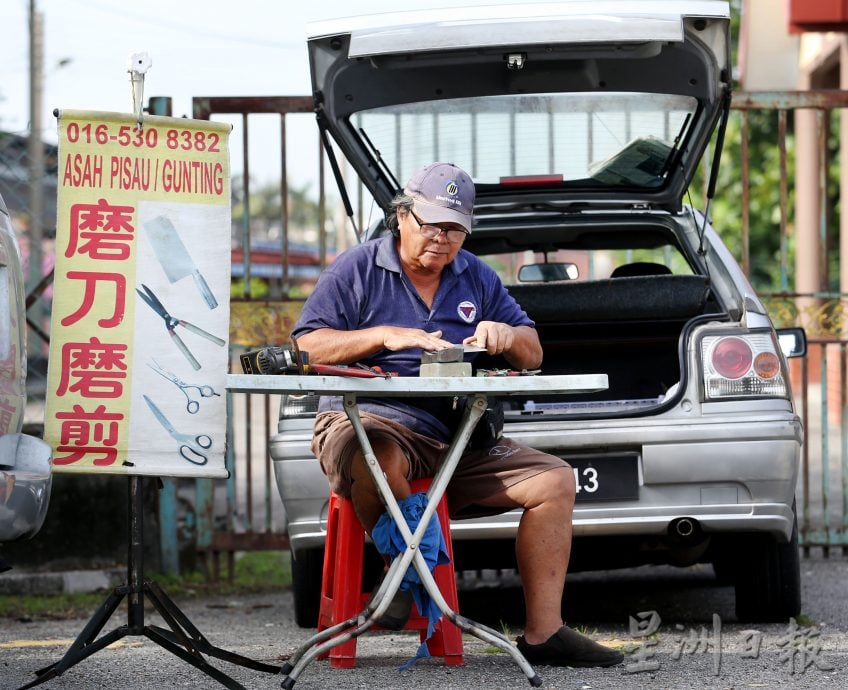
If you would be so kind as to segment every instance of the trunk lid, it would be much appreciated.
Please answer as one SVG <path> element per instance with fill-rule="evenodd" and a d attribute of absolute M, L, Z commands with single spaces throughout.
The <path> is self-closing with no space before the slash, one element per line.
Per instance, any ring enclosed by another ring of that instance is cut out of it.
<path fill-rule="evenodd" d="M 320 125 L 329 131 L 382 209 L 415 169 L 436 160 L 449 160 L 470 172 L 478 189 L 476 215 L 540 208 L 575 210 L 629 206 L 676 211 L 721 114 L 728 104 L 731 82 L 728 3 L 715 0 L 579 1 L 532 5 L 460 8 L 395 13 L 310 24 L 309 51 L 316 110 Z"/>

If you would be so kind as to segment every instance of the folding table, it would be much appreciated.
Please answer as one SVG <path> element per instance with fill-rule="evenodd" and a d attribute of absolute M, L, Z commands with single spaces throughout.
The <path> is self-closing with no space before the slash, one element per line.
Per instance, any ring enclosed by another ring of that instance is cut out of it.
<path fill-rule="evenodd" d="M 344 409 L 352 424 L 370 472 L 391 516 L 407 543 L 407 549 L 395 558 L 374 597 L 362 612 L 313 636 L 294 652 L 281 671 L 286 675 L 282 688 L 291 688 L 309 663 L 334 647 L 365 632 L 386 611 L 410 564 L 416 569 L 423 585 L 444 616 L 463 631 L 499 648 L 510 655 L 535 688 L 543 682 L 517 648 L 502 633 L 466 618 L 450 608 L 443 598 L 423 557 L 417 547 L 454 472 L 474 428 L 486 409 L 488 396 L 569 394 L 604 390 L 608 387 L 607 374 L 582 374 L 575 375 L 497 376 L 475 377 L 407 377 L 365 378 L 338 376 L 298 375 L 227 375 L 227 389 L 233 392 L 284 394 L 289 393 L 310 393 L 343 397 Z M 400 397 L 466 396 L 469 401 L 446 456 L 427 493 L 427 506 L 414 533 L 409 528 L 381 470 L 361 421 L 357 401 L 358 396 L 373 398 Z"/>

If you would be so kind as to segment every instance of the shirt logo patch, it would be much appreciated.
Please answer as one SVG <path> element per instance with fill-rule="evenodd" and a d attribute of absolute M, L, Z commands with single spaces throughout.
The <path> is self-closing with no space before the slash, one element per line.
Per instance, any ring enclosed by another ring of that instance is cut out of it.
<path fill-rule="evenodd" d="M 475 320 L 477 313 L 477 308 L 471 301 L 463 301 L 458 305 L 457 310 L 458 314 L 463 321 L 470 324 Z"/>

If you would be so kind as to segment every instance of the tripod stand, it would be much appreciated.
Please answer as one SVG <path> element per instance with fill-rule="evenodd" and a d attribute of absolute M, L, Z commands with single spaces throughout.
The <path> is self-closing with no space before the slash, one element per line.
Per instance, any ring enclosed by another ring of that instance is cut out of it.
<path fill-rule="evenodd" d="M 209 664 L 204 654 L 254 670 L 275 674 L 281 672 L 279 667 L 259 662 L 214 646 L 204 637 L 188 618 L 157 584 L 143 577 L 143 507 L 141 477 L 131 476 L 128 480 L 129 545 L 128 550 L 127 582 L 113 590 L 86 625 L 61 660 L 35 672 L 37 678 L 19 689 L 26 690 L 63 674 L 66 670 L 125 636 L 144 636 L 197 668 L 226 687 L 235 690 L 243 690 L 243 686 L 226 674 Z M 97 637 L 124 597 L 127 597 L 127 623 L 101 636 Z M 144 623 L 144 601 L 146 595 L 170 629 Z"/>

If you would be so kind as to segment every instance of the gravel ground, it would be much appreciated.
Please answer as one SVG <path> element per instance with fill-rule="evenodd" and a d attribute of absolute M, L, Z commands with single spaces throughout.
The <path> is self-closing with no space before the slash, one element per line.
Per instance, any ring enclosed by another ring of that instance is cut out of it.
<path fill-rule="evenodd" d="M 567 590 L 567 612 L 570 624 L 600 641 L 628 652 L 625 664 L 609 669 L 536 668 L 546 688 L 581 689 L 682 688 L 848 688 L 848 558 L 815 556 L 802 562 L 805 621 L 815 626 L 793 630 L 789 624 L 741 625 L 733 617 L 733 589 L 716 585 L 710 568 L 639 568 L 633 570 L 570 575 Z M 445 668 L 438 659 L 423 660 L 405 672 L 397 670 L 418 648 L 414 633 L 373 633 L 360 638 L 356 669 L 334 671 L 323 660 L 310 664 L 294 686 L 299 689 L 348 688 L 396 688 L 409 685 L 424 689 L 529 688 L 528 682 L 507 654 L 493 652 L 475 637 L 465 637 L 465 666 Z M 312 633 L 294 626 L 290 591 L 233 597 L 188 599 L 176 602 L 212 644 L 260 661 L 277 664 Z M 215 688 L 215 681 L 144 637 L 130 636 L 99 652 L 43 686 L 49 688 Z M 33 679 L 35 670 L 60 659 L 88 620 L 28 621 L 0 619 L 0 688 L 17 688 Z M 507 625 L 513 637 L 521 632 L 520 590 L 467 585 L 460 598 L 463 614 L 499 629 Z M 217 661 L 213 664 L 248 688 L 278 688 L 283 678 Z M 646 639 L 630 636 L 629 617 L 649 624 L 651 610 L 661 617 L 657 632 Z M 121 607 L 104 627 L 107 632 L 126 622 L 126 613 Z M 157 613 L 148 613 L 145 622 L 163 625 Z"/>

